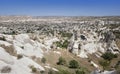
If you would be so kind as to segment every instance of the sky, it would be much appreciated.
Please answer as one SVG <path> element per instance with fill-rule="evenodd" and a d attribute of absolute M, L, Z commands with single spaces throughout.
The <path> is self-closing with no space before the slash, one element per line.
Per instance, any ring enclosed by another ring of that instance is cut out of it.
<path fill-rule="evenodd" d="M 0 0 L 0 15 L 22 15 L 39 16 L 120 16 L 120 0 Z"/>

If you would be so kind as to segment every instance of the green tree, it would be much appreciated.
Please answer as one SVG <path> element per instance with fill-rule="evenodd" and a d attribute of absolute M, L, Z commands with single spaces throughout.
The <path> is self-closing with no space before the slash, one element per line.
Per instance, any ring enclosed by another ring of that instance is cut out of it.
<path fill-rule="evenodd" d="M 62 57 L 59 57 L 57 64 L 60 65 L 65 65 L 66 64 L 66 60 Z"/>
<path fill-rule="evenodd" d="M 46 58 L 43 57 L 41 60 L 42 63 L 46 63 Z"/>
<path fill-rule="evenodd" d="M 56 43 L 57 47 L 63 48 L 62 47 L 62 43 L 61 42 L 63 41 L 57 41 Z"/>
<path fill-rule="evenodd" d="M 72 68 L 78 68 L 79 66 L 78 62 L 75 60 L 71 60 L 69 63 L 69 67 Z"/>
<path fill-rule="evenodd" d="M 0 36 L 0 40 L 6 41 L 6 40 L 5 36 L 1 37 Z"/>
<path fill-rule="evenodd" d="M 31 68 L 33 73 L 36 73 L 37 71 L 38 70 L 34 67 Z"/>
<path fill-rule="evenodd" d="M 107 53 L 104 53 L 101 57 L 105 60 L 111 61 L 114 57 L 115 58 L 114 54 L 110 52 L 105 52 Z"/>
<path fill-rule="evenodd" d="M 65 40 L 63 43 L 62 47 L 65 48 L 67 48 L 69 43 L 68 40 Z"/>

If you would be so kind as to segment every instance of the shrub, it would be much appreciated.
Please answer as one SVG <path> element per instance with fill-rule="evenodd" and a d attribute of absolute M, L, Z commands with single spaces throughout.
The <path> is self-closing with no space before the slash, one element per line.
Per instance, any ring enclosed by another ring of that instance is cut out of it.
<path fill-rule="evenodd" d="M 65 48 L 67 48 L 69 43 L 68 40 L 65 40 L 63 43 L 62 47 Z"/>
<path fill-rule="evenodd" d="M 57 41 L 56 43 L 57 47 L 63 48 L 67 48 L 69 44 L 69 41 L 68 40 L 64 40 L 63 44 L 62 41 Z"/>
<path fill-rule="evenodd" d="M 105 52 L 107 53 L 104 53 L 101 57 L 106 60 L 110 61 L 114 58 L 115 58 L 114 54 L 110 52 Z"/>
<path fill-rule="evenodd" d="M 3 37 L 0 37 L 0 40 L 6 41 L 6 39 L 3 35 Z"/>
<path fill-rule="evenodd" d="M 41 60 L 42 63 L 46 63 L 46 58 L 43 57 Z"/>
<path fill-rule="evenodd" d="M 37 69 L 34 67 L 32 67 L 32 71 L 33 73 L 37 72 Z"/>
<path fill-rule="evenodd" d="M 31 64 L 30 69 L 31 69 L 33 73 L 37 72 L 37 69 L 32 65 Z"/>
<path fill-rule="evenodd" d="M 57 47 L 58 47 L 62 48 L 62 44 L 61 41 L 57 41 L 56 43 Z"/>
<path fill-rule="evenodd" d="M 118 58 L 118 55 L 116 54 L 114 54 L 114 58 Z"/>
<path fill-rule="evenodd" d="M 40 71 L 40 74 L 42 74 L 46 71 Z"/>
<path fill-rule="evenodd" d="M 18 54 L 17 57 L 17 59 L 21 59 L 23 56 L 24 55 Z"/>
<path fill-rule="evenodd" d="M 85 71 L 81 70 L 76 70 L 76 74 L 85 74 Z"/>
<path fill-rule="evenodd" d="M 91 62 L 91 60 L 92 59 L 88 58 L 88 62 Z"/>
<path fill-rule="evenodd" d="M 62 57 L 59 57 L 59 61 L 56 63 L 59 65 L 65 65 L 66 64 L 66 60 Z"/>
<path fill-rule="evenodd" d="M 6 66 L 1 69 L 1 73 L 10 73 L 11 72 L 11 68 L 8 66 Z"/>
<path fill-rule="evenodd" d="M 60 32 L 62 37 L 66 37 L 70 38 L 74 35 L 72 33 Z"/>
<path fill-rule="evenodd" d="M 21 46 L 22 49 L 24 49 L 24 46 Z"/>
<path fill-rule="evenodd" d="M 108 67 L 110 64 L 110 62 L 106 60 L 101 60 L 100 62 L 99 60 L 99 64 L 103 67 L 103 70 L 105 70 L 107 66 Z"/>
<path fill-rule="evenodd" d="M 16 33 L 16 31 L 12 31 L 12 33 L 10 34 L 15 35 Z"/>
<path fill-rule="evenodd" d="M 48 74 L 54 74 L 52 70 L 50 69 L 48 72 Z"/>
<path fill-rule="evenodd" d="M 78 62 L 75 60 L 71 60 L 69 63 L 69 67 L 72 68 L 78 68 L 79 66 Z"/>

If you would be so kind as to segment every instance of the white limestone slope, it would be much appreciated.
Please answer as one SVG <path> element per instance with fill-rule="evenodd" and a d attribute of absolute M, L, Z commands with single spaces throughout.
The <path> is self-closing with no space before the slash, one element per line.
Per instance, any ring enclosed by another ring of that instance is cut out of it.
<path fill-rule="evenodd" d="M 44 72 L 44 68 L 29 58 L 27 57 L 23 57 L 23 58 L 18 60 L 15 58 L 14 57 L 15 61 L 15 64 L 11 66 L 13 70 L 12 70 L 10 74 L 32 74 L 32 68 L 31 70 L 30 66 L 33 66 L 40 71 L 43 70 Z"/>
<path fill-rule="evenodd" d="M 5 48 L 0 47 L 0 61 L 2 61 L 9 64 L 13 64 L 14 62 L 12 56 L 3 49 Z"/>
<path fill-rule="evenodd" d="M 44 41 L 45 46 L 46 44 L 47 49 L 51 49 L 51 45 L 55 42 L 60 40 L 59 39 L 55 37 L 51 38 L 46 38 Z"/>
<path fill-rule="evenodd" d="M 6 74 L 33 74 L 32 72 L 32 68 L 31 70 L 30 66 L 34 66 L 38 71 L 45 70 L 41 65 L 36 63 L 36 62 L 29 57 L 34 56 L 38 58 L 42 58 L 43 57 L 43 53 L 44 53 L 41 47 L 43 47 L 43 45 L 37 41 L 35 41 L 29 38 L 29 35 L 25 34 L 21 34 L 12 36 L 13 35 L 7 35 L 9 36 L 1 34 L 0 36 L 2 37 L 4 36 L 6 40 L 5 41 L 1 40 L 0 41 L 0 45 L 3 45 L 8 47 L 11 46 L 15 47 L 12 49 L 17 52 L 16 53 L 16 54 L 20 54 L 24 56 L 20 59 L 17 59 L 17 56 L 14 56 L 10 54 L 7 51 L 6 53 L 6 48 L 5 50 L 3 46 L 3 49 L 1 46 L 0 49 L 0 74 L 1 72 L 4 68 L 5 67 L 7 66 L 8 67 L 11 69 L 9 73 Z M 7 50 L 9 50 L 8 48 Z"/>
<path fill-rule="evenodd" d="M 113 70 L 114 71 L 107 71 L 101 72 L 97 70 L 96 70 L 91 73 L 89 74 L 115 74 L 117 73 Z"/>
<path fill-rule="evenodd" d="M 22 54 L 28 56 L 33 56 L 42 58 L 43 54 L 43 52 L 41 48 L 41 44 L 37 41 L 35 41 L 31 40 L 27 34 L 19 34 L 21 35 L 16 35 L 14 41 L 13 39 L 13 43 L 14 47 L 18 54 Z"/>
<path fill-rule="evenodd" d="M 82 58 L 88 58 L 87 54 L 91 54 L 95 53 L 99 51 L 104 53 L 105 51 L 106 50 L 102 47 L 101 43 L 94 43 L 90 42 L 92 43 L 88 43 L 86 44 L 81 46 L 80 54 L 77 55 L 80 56 Z M 99 54 L 98 53 L 98 55 L 99 55 Z"/>

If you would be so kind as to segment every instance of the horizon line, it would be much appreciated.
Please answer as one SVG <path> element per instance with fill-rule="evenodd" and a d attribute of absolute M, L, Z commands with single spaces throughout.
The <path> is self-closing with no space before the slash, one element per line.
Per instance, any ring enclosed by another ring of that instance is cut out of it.
<path fill-rule="evenodd" d="M 120 15 L 77 15 L 79 16 L 75 15 L 0 15 L 1 16 L 25 16 L 38 17 L 99 17 L 112 16 L 120 16 Z"/>

